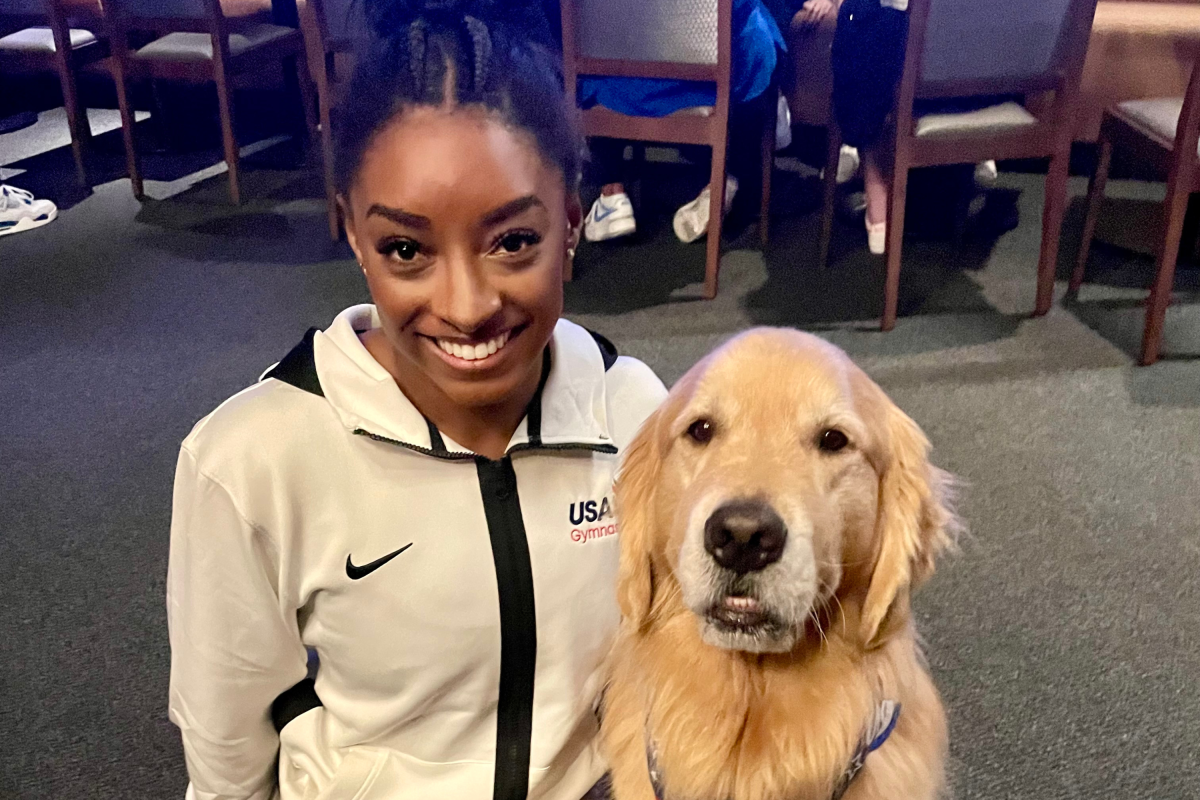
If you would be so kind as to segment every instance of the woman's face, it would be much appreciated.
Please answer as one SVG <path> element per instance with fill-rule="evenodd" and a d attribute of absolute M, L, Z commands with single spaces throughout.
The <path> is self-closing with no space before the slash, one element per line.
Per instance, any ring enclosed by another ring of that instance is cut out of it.
<path fill-rule="evenodd" d="M 542 354 L 563 308 L 562 271 L 568 248 L 574 247 L 581 214 L 578 197 L 567 195 L 562 174 L 542 157 L 530 138 L 514 132 L 480 109 L 418 107 L 396 117 L 375 135 L 364 154 L 356 178 L 342 204 L 349 241 L 363 270 L 395 363 L 384 365 L 407 386 L 410 380 L 426 381 L 461 408 L 501 404 L 540 370 Z"/>

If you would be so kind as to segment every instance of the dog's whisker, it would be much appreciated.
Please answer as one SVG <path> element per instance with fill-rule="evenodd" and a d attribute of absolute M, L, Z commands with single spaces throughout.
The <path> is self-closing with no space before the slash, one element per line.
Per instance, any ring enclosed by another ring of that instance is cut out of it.
<path fill-rule="evenodd" d="M 828 644 L 828 640 L 819 619 L 811 608 L 808 613 L 821 639 L 823 650 Z"/>
<path fill-rule="evenodd" d="M 844 608 L 840 602 L 840 600 L 835 593 L 830 595 L 830 598 L 838 605 L 838 615 L 840 619 L 842 628 L 842 635 L 847 636 L 846 617 Z"/>

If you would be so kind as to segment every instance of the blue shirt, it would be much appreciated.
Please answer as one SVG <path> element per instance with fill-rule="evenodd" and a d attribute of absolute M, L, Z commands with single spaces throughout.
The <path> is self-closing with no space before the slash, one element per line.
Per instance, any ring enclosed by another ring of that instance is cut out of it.
<path fill-rule="evenodd" d="M 716 86 L 711 82 L 645 78 L 581 76 L 578 82 L 578 99 L 582 109 L 600 105 L 627 115 L 657 117 L 665 116 L 685 108 L 700 106 L 713 106 L 716 102 Z M 762 94 L 769 85 L 776 66 L 778 53 L 786 51 L 786 44 L 775 21 L 760 0 L 733 0 L 731 100 L 736 103 L 753 100 Z"/>

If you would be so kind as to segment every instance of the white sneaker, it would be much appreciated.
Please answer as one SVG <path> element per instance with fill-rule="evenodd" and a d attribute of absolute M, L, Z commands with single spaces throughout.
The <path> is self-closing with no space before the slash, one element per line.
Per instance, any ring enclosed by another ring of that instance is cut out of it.
<path fill-rule="evenodd" d="M 706 185 L 697 198 L 677 210 L 673 220 L 673 229 L 678 239 L 685 243 L 691 243 L 705 235 L 710 218 L 710 187 Z M 738 188 L 737 179 L 730 174 L 726 180 L 723 214 L 728 214 Z"/>
<path fill-rule="evenodd" d="M 853 179 L 858 172 L 860 167 L 860 156 L 857 149 L 848 145 L 842 145 L 840 150 L 837 170 L 836 181 L 837 184 L 843 184 L 848 182 Z"/>
<path fill-rule="evenodd" d="M 986 160 L 977 164 L 975 169 L 974 176 L 976 184 L 981 188 L 990 188 L 994 186 L 998 178 L 998 168 L 995 160 Z"/>
<path fill-rule="evenodd" d="M 869 251 L 874 255 L 884 255 L 886 247 L 886 235 L 887 225 L 886 221 L 876 223 L 872 223 L 864 218 L 867 235 Z"/>
<path fill-rule="evenodd" d="M 34 229 L 53 221 L 57 216 L 58 210 L 53 202 L 46 200 L 37 200 L 30 192 L 11 186 L 0 184 L 0 236 Z"/>
<path fill-rule="evenodd" d="M 632 204 L 626 193 L 622 192 L 611 195 L 601 195 L 594 203 L 585 220 L 584 235 L 587 241 L 596 242 L 612 239 L 631 234 L 637 230 Z"/>

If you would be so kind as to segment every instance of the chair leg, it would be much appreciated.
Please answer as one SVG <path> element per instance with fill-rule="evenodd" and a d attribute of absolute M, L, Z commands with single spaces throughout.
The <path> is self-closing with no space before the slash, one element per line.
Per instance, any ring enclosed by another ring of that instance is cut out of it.
<path fill-rule="evenodd" d="M 85 109 L 81 104 L 78 92 L 76 79 L 69 54 L 64 54 L 60 63 L 60 80 L 69 129 L 71 134 L 71 144 L 76 166 L 78 182 L 84 187 L 88 185 L 84 155 L 84 147 L 91 139 L 90 128 Z"/>
<path fill-rule="evenodd" d="M 884 310 L 880 328 L 885 332 L 894 329 L 898 313 L 899 287 L 908 175 L 909 170 L 907 153 L 897 148 L 889 192 L 886 225 L 886 241 L 885 250 L 886 268 Z"/>
<path fill-rule="evenodd" d="M 230 200 L 235 205 L 240 204 L 239 159 L 239 152 L 234 131 L 233 111 L 227 74 L 222 67 L 214 69 L 224 152 L 228 170 Z"/>
<path fill-rule="evenodd" d="M 817 263 L 820 269 L 827 268 L 834 219 L 837 181 L 837 172 L 842 141 L 839 131 L 832 119 L 827 128 L 827 150 L 823 178 L 822 211 Z"/>
<path fill-rule="evenodd" d="M 340 237 L 339 209 L 337 205 L 333 143 L 331 127 L 331 114 L 330 107 L 331 99 L 326 88 L 319 97 L 320 115 L 320 136 L 327 206 L 328 223 L 330 236 L 333 241 L 338 241 Z"/>
<path fill-rule="evenodd" d="M 284 64 L 285 75 L 288 81 L 292 80 L 294 76 L 302 117 L 299 133 L 306 139 L 306 144 L 309 149 L 316 140 L 316 126 L 317 114 L 313 94 L 313 85 L 306 57 L 302 54 L 286 60 L 290 62 Z"/>
<path fill-rule="evenodd" d="M 706 299 L 714 299 L 718 291 L 718 278 L 721 242 L 721 235 L 725 197 L 727 137 L 722 137 L 712 148 L 712 164 L 710 176 L 710 219 L 708 225 L 706 248 L 706 269 L 703 295 Z"/>
<path fill-rule="evenodd" d="M 1170 301 L 1176 264 L 1189 197 L 1190 175 L 1175 175 L 1169 184 L 1168 195 L 1164 204 L 1165 216 L 1161 239 L 1159 244 L 1155 278 L 1146 307 L 1146 317 L 1139 364 L 1148 365 L 1155 363 L 1160 355 L 1166 311 Z"/>
<path fill-rule="evenodd" d="M 1037 288 L 1034 316 L 1046 315 L 1052 305 L 1062 220 L 1065 211 L 1069 158 L 1069 149 L 1059 151 L 1051 160 L 1045 184 L 1045 195 L 1042 238 L 1038 267 Z"/>
<path fill-rule="evenodd" d="M 760 246 L 765 249 L 769 240 L 769 221 L 770 203 L 776 141 L 776 129 L 778 106 L 774 101 L 765 108 L 760 150 L 762 171 L 759 228 Z M 770 97 L 776 96 L 769 92 Z"/>
<path fill-rule="evenodd" d="M 125 74 L 120 58 L 114 58 L 113 76 L 118 98 L 118 102 L 122 123 L 122 134 L 126 156 L 127 168 L 134 196 L 139 200 L 145 199 L 144 186 L 135 141 L 135 115 L 131 103 Z"/>
<path fill-rule="evenodd" d="M 1077 259 L 1068 285 L 1068 296 L 1074 297 L 1078 292 L 1084 280 L 1086 268 L 1098 218 L 1104 195 L 1108 176 L 1111 164 L 1112 144 L 1108 138 L 1102 135 L 1100 140 L 1097 166 L 1089 184 L 1086 211 Z"/>

